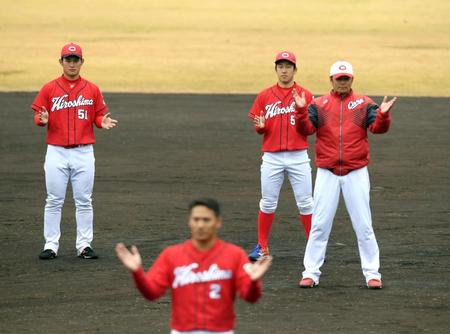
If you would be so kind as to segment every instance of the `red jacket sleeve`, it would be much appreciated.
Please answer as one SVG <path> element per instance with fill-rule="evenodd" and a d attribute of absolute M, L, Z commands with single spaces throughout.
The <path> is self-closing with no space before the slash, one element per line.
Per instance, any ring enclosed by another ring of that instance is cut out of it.
<path fill-rule="evenodd" d="M 265 113 L 264 106 L 262 102 L 262 98 L 261 94 L 258 94 L 252 106 L 248 115 L 251 120 L 253 121 L 253 120 L 256 116 L 260 116 L 262 110 L 262 114 L 265 115 Z M 262 134 L 265 132 L 265 128 L 262 128 L 262 129 L 258 127 L 253 124 L 254 129 L 257 133 Z"/>
<path fill-rule="evenodd" d="M 31 107 L 34 112 L 34 121 L 36 125 L 41 126 L 45 126 L 46 124 L 41 123 L 39 119 L 39 111 L 40 111 L 42 107 L 44 107 L 50 112 L 51 105 L 49 99 L 49 92 L 48 94 L 49 87 L 50 86 L 46 85 L 45 86 L 41 88 L 31 106 Z"/>
<path fill-rule="evenodd" d="M 244 251 L 242 249 L 239 255 L 238 266 L 236 270 L 236 284 L 238 292 L 241 298 L 247 302 L 254 303 L 258 301 L 262 294 L 262 285 L 260 280 L 252 281 L 246 270 L 246 266 L 251 265 Z"/>
<path fill-rule="evenodd" d="M 385 133 L 389 130 L 390 124 L 390 112 L 383 113 L 379 110 L 378 109 L 377 114 L 375 120 L 369 127 L 369 131 L 370 131 L 375 134 Z"/>
<path fill-rule="evenodd" d="M 95 121 L 94 121 L 97 128 L 101 128 L 102 127 L 102 123 L 103 117 L 107 110 L 107 106 L 105 102 L 102 94 L 99 88 L 97 86 L 97 92 L 95 102 Z"/>
<path fill-rule="evenodd" d="M 317 117 L 317 107 L 314 101 L 307 106 L 308 107 L 298 108 L 296 106 L 295 120 L 296 118 L 296 127 L 298 132 L 305 136 L 308 136 L 314 134 L 316 130 L 316 128 L 311 120 L 311 118 Z"/>
<path fill-rule="evenodd" d="M 166 289 L 170 286 L 170 266 L 168 262 L 167 251 L 163 251 L 163 252 L 157 259 L 146 274 L 142 268 L 140 268 L 134 272 L 133 271 L 133 276 L 136 286 L 141 293 L 144 297 L 150 300 L 154 300 L 160 298 L 164 294 Z"/>
<path fill-rule="evenodd" d="M 384 133 L 388 131 L 390 126 L 390 112 L 382 113 L 379 106 L 370 98 L 366 97 L 367 105 L 367 115 L 368 127 L 369 131 L 375 134 Z"/>

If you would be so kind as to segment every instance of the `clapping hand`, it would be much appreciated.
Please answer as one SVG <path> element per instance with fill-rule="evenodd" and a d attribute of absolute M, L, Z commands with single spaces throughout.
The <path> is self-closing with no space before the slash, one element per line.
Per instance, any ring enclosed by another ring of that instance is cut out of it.
<path fill-rule="evenodd" d="M 305 94 L 304 90 L 301 95 L 301 97 L 296 90 L 297 89 L 293 89 L 292 92 L 295 103 L 298 108 L 302 108 L 306 106 L 306 101 Z"/>
<path fill-rule="evenodd" d="M 46 124 L 48 123 L 49 115 L 49 114 L 45 107 L 43 106 L 42 106 L 40 111 L 39 112 L 39 119 L 40 123 L 45 125 Z"/>
<path fill-rule="evenodd" d="M 273 258 L 270 256 L 262 256 L 264 257 L 260 257 L 254 264 L 248 263 L 245 268 L 245 269 L 249 276 L 252 281 L 255 281 L 260 279 L 265 275 L 269 268 L 272 262 Z"/>
<path fill-rule="evenodd" d="M 262 110 L 261 111 L 259 116 L 255 116 L 253 120 L 254 125 L 259 128 L 262 129 L 265 127 L 265 117 Z"/>
<path fill-rule="evenodd" d="M 110 113 L 106 113 L 108 114 L 105 114 L 102 120 L 101 126 L 103 127 L 101 128 L 108 130 L 113 128 L 116 126 L 117 126 L 118 121 L 110 117 Z"/>
<path fill-rule="evenodd" d="M 139 252 L 136 246 L 132 246 L 130 251 L 129 251 L 123 243 L 118 243 L 116 246 L 116 252 L 117 256 L 119 259 L 127 269 L 133 272 L 140 268 L 142 265 L 142 260 Z"/>
<path fill-rule="evenodd" d="M 383 114 L 391 110 L 391 109 L 395 103 L 397 99 L 397 97 L 392 98 L 390 101 L 387 101 L 387 96 L 384 96 L 383 100 L 380 106 L 380 109 Z"/>

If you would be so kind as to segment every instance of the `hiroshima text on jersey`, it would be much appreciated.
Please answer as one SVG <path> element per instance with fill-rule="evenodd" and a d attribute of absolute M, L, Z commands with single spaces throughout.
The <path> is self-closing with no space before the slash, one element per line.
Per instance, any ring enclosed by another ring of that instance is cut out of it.
<path fill-rule="evenodd" d="M 193 269 L 199 268 L 199 264 L 194 262 L 188 265 L 177 267 L 174 270 L 175 279 L 172 284 L 172 287 L 175 288 L 190 284 L 201 282 L 206 282 L 218 280 L 228 280 L 232 278 L 232 270 L 221 270 L 217 264 L 211 264 L 208 270 L 196 272 L 193 272 Z"/>
<path fill-rule="evenodd" d="M 56 111 L 61 110 L 67 108 L 77 107 L 87 105 L 94 105 L 94 100 L 92 99 L 85 99 L 82 94 L 76 99 L 69 101 L 65 100 L 68 96 L 68 94 L 63 95 L 55 97 L 52 98 L 52 105 L 51 110 L 52 112 L 56 110 Z"/>
<path fill-rule="evenodd" d="M 265 107 L 266 113 L 265 117 L 266 119 L 274 117 L 277 115 L 284 114 L 294 113 L 295 111 L 295 102 L 292 102 L 289 106 L 283 107 L 279 107 L 282 103 L 282 101 L 277 101 L 277 102 L 270 104 L 266 105 Z"/>

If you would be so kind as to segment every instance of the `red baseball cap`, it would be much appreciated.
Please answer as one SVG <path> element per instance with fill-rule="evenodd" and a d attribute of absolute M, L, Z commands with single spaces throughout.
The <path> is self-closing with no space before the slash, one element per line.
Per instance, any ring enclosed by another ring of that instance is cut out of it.
<path fill-rule="evenodd" d="M 275 59 L 275 63 L 282 60 L 286 60 L 296 65 L 296 58 L 294 54 L 292 52 L 288 51 L 282 51 L 277 54 Z"/>
<path fill-rule="evenodd" d="M 61 58 L 63 58 L 71 56 L 75 56 L 81 58 L 82 58 L 82 50 L 80 46 L 74 43 L 71 43 L 64 45 L 61 51 Z"/>

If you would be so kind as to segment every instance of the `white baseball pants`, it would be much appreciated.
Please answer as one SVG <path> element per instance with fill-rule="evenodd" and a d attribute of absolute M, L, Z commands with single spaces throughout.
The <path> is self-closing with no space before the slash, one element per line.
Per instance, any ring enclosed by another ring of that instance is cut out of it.
<path fill-rule="evenodd" d="M 300 214 L 305 215 L 311 214 L 313 208 L 312 187 L 310 160 L 308 156 L 307 150 L 299 150 L 297 151 L 265 152 L 262 159 L 261 172 L 261 187 L 262 197 L 260 201 L 260 210 L 265 213 L 274 213 L 277 207 L 280 192 L 286 172 L 293 190 L 297 206 Z"/>
<path fill-rule="evenodd" d="M 363 167 L 344 176 L 338 176 L 326 169 L 318 168 L 317 173 L 314 192 L 314 206 L 312 218 L 312 229 L 307 244 L 304 259 L 304 267 L 303 278 L 312 278 L 317 285 L 321 274 L 320 267 L 323 265 L 328 241 L 339 200 L 340 192 L 342 190 L 347 210 L 351 219 L 352 225 L 357 237 L 358 246 L 363 274 L 367 282 L 371 279 L 382 279 L 379 270 L 379 250 L 372 226 L 370 203 L 370 181 L 367 167 Z"/>
<path fill-rule="evenodd" d="M 44 166 L 46 183 L 47 195 L 44 216 L 44 232 L 45 244 L 44 249 L 50 249 L 57 253 L 59 248 L 61 213 L 65 198 L 68 181 L 70 180 L 72 185 L 73 196 L 76 208 L 76 219 L 77 227 L 76 248 L 79 255 L 84 248 L 91 245 L 93 238 L 93 211 L 91 198 L 94 184 L 95 164 L 93 145 L 88 145 L 67 149 L 60 146 L 48 145 Z"/>

